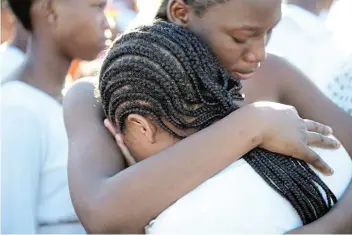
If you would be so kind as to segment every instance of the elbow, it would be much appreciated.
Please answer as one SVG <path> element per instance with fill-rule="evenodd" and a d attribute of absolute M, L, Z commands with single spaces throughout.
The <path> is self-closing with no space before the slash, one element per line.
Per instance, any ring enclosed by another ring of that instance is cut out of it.
<path fill-rule="evenodd" d="M 77 210 L 77 213 L 79 218 L 83 226 L 88 234 L 104 234 L 117 233 L 115 234 L 121 233 L 120 229 L 119 228 L 119 220 L 118 220 L 113 224 L 109 224 L 109 219 L 107 219 L 107 216 L 109 216 L 105 214 L 109 212 L 104 212 L 99 204 L 94 203 L 85 207 L 85 210 L 81 210 L 80 214 Z"/>
<path fill-rule="evenodd" d="M 125 211 L 124 206 L 116 206 L 117 210 L 112 212 L 101 203 L 93 203 L 89 205 L 85 211 L 81 211 L 79 217 L 82 224 L 88 234 L 131 234 L 140 233 L 138 234 L 144 233 L 144 228 L 142 232 L 140 229 L 136 229 L 135 225 L 131 224 L 132 220 L 128 220 L 129 216 L 127 216 L 128 212 Z"/>

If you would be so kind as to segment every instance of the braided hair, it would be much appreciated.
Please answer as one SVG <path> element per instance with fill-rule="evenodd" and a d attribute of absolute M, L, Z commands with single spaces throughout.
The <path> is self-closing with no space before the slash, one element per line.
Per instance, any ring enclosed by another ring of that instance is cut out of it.
<path fill-rule="evenodd" d="M 129 114 L 139 114 L 150 118 L 166 131 L 175 137 L 181 139 L 187 136 L 181 136 L 165 123 L 169 123 L 177 129 L 185 130 L 192 128 L 200 130 L 225 117 L 230 113 L 240 108 L 244 98 L 240 95 L 241 83 L 228 72 L 223 69 L 208 47 L 202 42 L 189 30 L 171 23 L 161 21 L 149 26 L 143 26 L 123 35 L 114 43 L 103 64 L 99 81 L 99 86 L 103 107 L 106 115 L 120 130 L 124 131 L 124 122 Z M 319 218 L 328 212 L 337 201 L 335 195 L 311 168 L 305 162 L 262 149 L 256 148 L 244 156 L 249 165 L 275 190 L 290 202 L 301 218 L 303 224 L 307 224 Z"/>

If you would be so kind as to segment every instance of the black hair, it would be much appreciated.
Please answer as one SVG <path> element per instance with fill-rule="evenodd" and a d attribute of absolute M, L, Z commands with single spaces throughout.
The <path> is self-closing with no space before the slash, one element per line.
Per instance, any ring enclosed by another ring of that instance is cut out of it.
<path fill-rule="evenodd" d="M 99 86 L 103 107 L 106 115 L 122 132 L 125 128 L 124 124 L 128 114 L 139 114 L 150 118 L 166 131 L 177 138 L 183 138 L 187 136 L 180 136 L 174 129 L 169 127 L 167 123 L 179 129 L 186 130 L 190 128 L 200 130 L 223 118 L 240 107 L 243 101 L 241 93 L 241 83 L 228 72 L 223 69 L 208 47 L 202 42 L 188 29 L 163 21 L 159 21 L 150 26 L 143 26 L 123 35 L 114 43 L 103 64 L 99 81 Z M 243 157 L 250 165 L 272 188 L 289 201 L 296 210 L 302 220 L 303 224 L 307 224 L 319 218 L 328 212 L 337 201 L 335 195 L 319 177 L 305 162 L 262 149 L 256 148 Z"/>
<path fill-rule="evenodd" d="M 230 0 L 183 0 L 184 2 L 190 6 L 195 14 L 199 16 L 202 16 L 204 12 L 208 7 L 218 4 L 224 3 Z M 157 13 L 156 19 L 157 18 L 168 21 L 167 20 L 167 7 L 170 0 L 162 0 L 161 4 Z"/>
<path fill-rule="evenodd" d="M 8 3 L 11 9 L 15 15 L 16 17 L 26 30 L 31 31 L 32 29 L 32 25 L 31 18 L 30 14 L 32 5 L 34 0 L 7 0 Z"/>

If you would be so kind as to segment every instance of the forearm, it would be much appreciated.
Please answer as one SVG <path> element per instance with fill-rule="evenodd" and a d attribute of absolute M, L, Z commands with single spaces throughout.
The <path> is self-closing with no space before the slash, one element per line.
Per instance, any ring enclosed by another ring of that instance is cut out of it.
<path fill-rule="evenodd" d="M 162 152 L 125 170 L 110 178 L 102 179 L 97 191 L 85 191 L 90 195 L 97 195 L 89 203 L 88 215 L 83 219 L 87 219 L 84 223 L 88 228 L 89 232 L 100 233 L 139 233 L 144 232 L 144 226 L 177 200 L 220 171 L 260 144 L 259 129 L 253 126 L 255 119 L 248 114 L 246 107 L 230 115 L 226 118 L 206 129 L 193 135 L 185 140 Z M 196 148 L 193 146 L 201 146 Z"/>

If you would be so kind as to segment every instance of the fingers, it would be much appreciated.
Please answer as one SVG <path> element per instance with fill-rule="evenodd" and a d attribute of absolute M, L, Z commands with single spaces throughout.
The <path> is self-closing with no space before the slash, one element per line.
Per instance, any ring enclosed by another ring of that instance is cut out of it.
<path fill-rule="evenodd" d="M 106 119 L 104 121 L 104 125 L 109 131 L 113 136 L 116 136 L 117 132 L 113 124 L 110 120 Z"/>
<path fill-rule="evenodd" d="M 333 174 L 334 172 L 332 168 L 314 151 L 312 149 L 305 145 L 302 145 L 302 148 L 299 150 L 297 152 L 293 157 L 300 159 L 306 162 L 311 165 L 323 174 L 329 176 Z"/>
<path fill-rule="evenodd" d="M 337 149 L 341 146 L 340 142 L 332 137 L 321 134 L 314 132 L 308 132 L 307 135 L 307 144 L 310 146 L 314 146 L 322 148 L 333 149 Z"/>
<path fill-rule="evenodd" d="M 132 155 L 125 144 L 124 143 L 121 134 L 116 134 L 115 137 L 117 144 L 119 147 L 125 158 L 126 162 L 128 166 L 132 166 L 132 165 L 136 164 L 136 162 Z"/>
<path fill-rule="evenodd" d="M 116 141 L 116 142 L 120 149 L 125 159 L 128 166 L 132 166 L 133 165 L 137 163 L 129 151 L 127 147 L 124 143 L 122 136 L 118 133 L 116 129 L 110 120 L 106 119 L 105 118 L 104 123 L 105 126 L 114 137 Z"/>
<path fill-rule="evenodd" d="M 333 133 L 333 132 L 332 128 L 323 124 L 310 120 L 306 120 L 308 119 L 304 120 L 305 123 L 308 131 L 313 132 L 319 133 L 323 135 L 332 135 Z"/>

